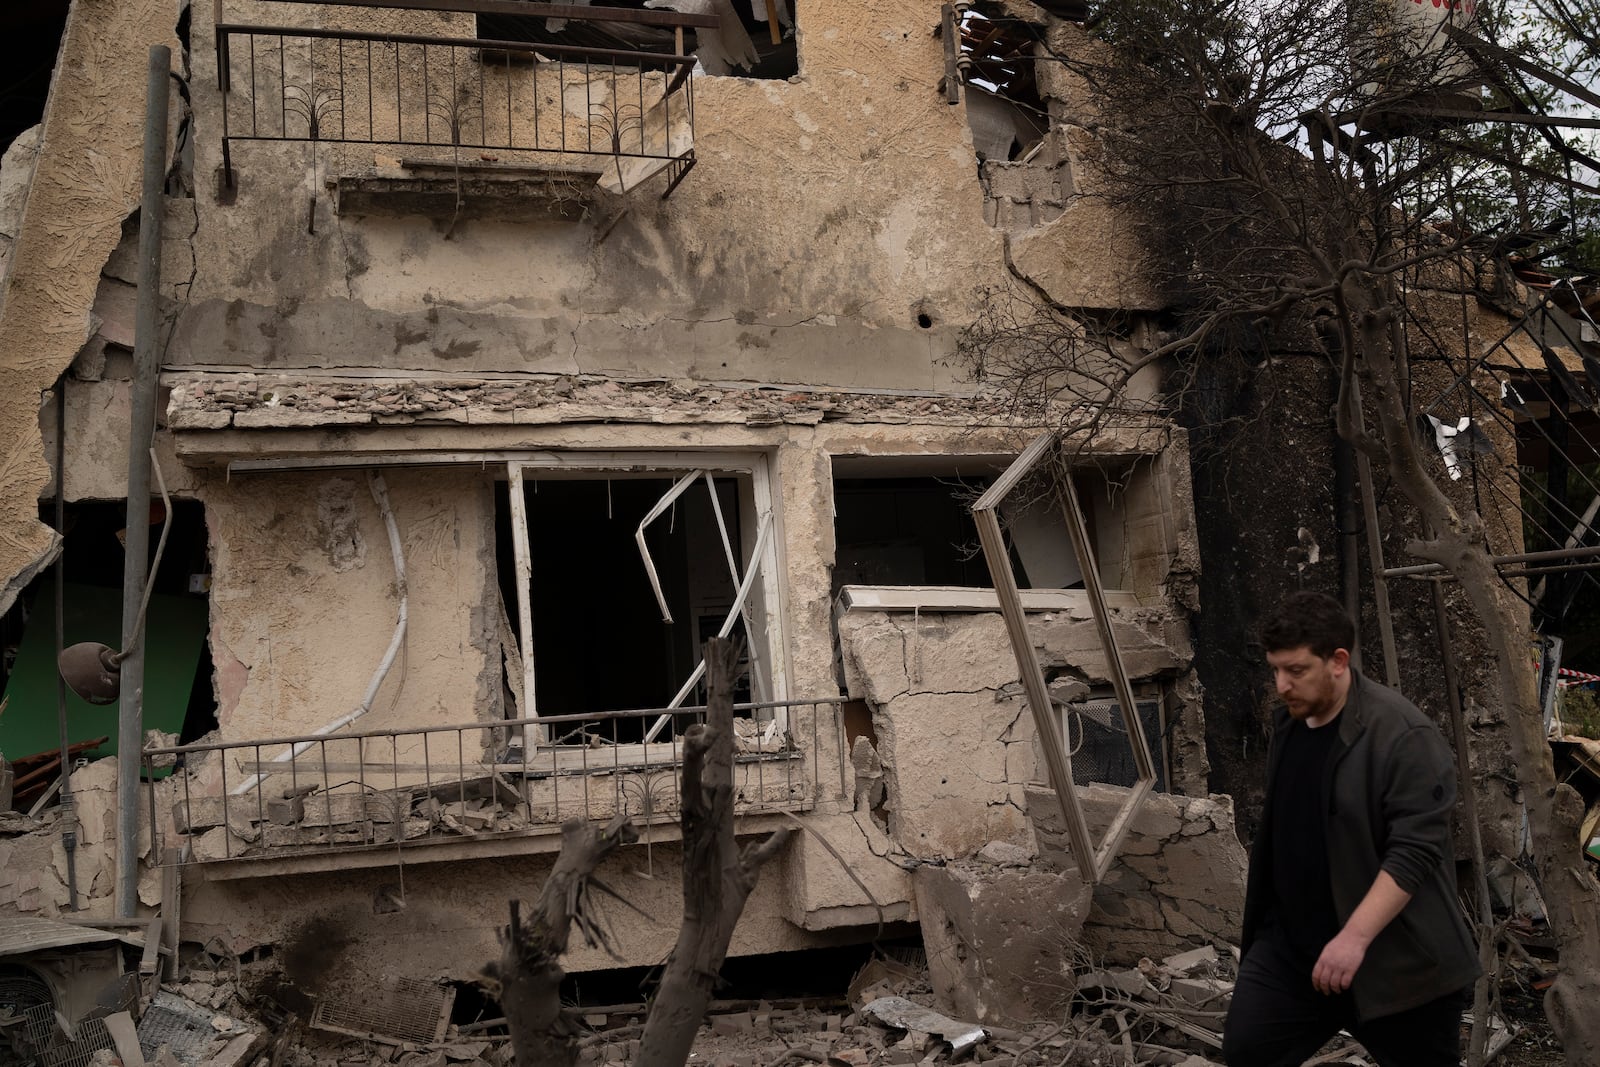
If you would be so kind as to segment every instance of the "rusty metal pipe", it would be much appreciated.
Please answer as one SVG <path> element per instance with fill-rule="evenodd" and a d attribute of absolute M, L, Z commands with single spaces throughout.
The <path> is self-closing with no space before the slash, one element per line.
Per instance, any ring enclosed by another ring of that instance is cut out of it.
<path fill-rule="evenodd" d="M 143 593 L 147 577 L 150 521 L 151 446 L 154 430 L 159 354 L 161 240 L 167 155 L 167 133 L 171 56 L 169 47 L 157 44 L 148 50 L 147 99 L 144 132 L 133 382 L 130 415 L 122 626 L 122 646 L 133 651 L 121 663 L 121 688 L 119 701 L 116 872 L 115 914 L 122 919 L 134 919 L 138 906 L 139 857 L 138 850 L 145 642 L 141 638 Z"/>

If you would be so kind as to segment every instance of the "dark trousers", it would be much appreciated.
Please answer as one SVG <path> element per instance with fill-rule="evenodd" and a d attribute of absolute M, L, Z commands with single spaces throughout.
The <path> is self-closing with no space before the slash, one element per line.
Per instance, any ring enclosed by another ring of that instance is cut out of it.
<path fill-rule="evenodd" d="M 1242 962 L 1225 1025 L 1223 1057 L 1229 1067 L 1298 1067 L 1341 1029 L 1349 1031 L 1364 1046 L 1381 1067 L 1459 1067 L 1461 1014 L 1464 1000 L 1459 991 L 1402 1012 L 1362 1022 L 1357 1019 L 1353 997 L 1348 993 L 1330 996 L 1317 991 L 1310 981 L 1310 968 L 1293 959 L 1270 932 L 1254 942 Z"/>

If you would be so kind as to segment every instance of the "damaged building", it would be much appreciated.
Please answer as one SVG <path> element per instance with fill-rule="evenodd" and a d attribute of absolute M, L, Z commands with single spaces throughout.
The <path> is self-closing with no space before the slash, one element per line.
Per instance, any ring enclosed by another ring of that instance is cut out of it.
<path fill-rule="evenodd" d="M 998 556 L 982 552 L 972 510 L 1038 431 L 963 373 L 957 342 L 989 292 L 1026 283 L 1073 307 L 1154 311 L 1115 219 L 1089 197 L 1062 116 L 1077 103 L 1057 68 L 1043 62 L 1027 109 L 958 83 L 974 61 L 1028 66 L 1027 48 L 929 4 L 735 1 L 720 18 L 683 3 L 550 9 L 495 0 L 326 4 L 308 0 L 75 0 L 65 18 L 46 110 L 5 154 L 0 203 L 8 256 L 0 334 L 7 374 L 0 567 L 8 660 L 0 747 L 12 761 L 56 750 L 56 574 L 64 642 L 133 651 L 122 629 L 125 544 L 154 565 L 142 624 L 144 740 L 136 835 L 117 823 L 117 707 L 66 697 L 69 760 L 18 762 L 18 810 L 0 843 L 0 907 L 17 915 L 119 918 L 118 887 L 136 888 L 135 913 L 161 912 L 167 943 L 301 960 L 328 1010 L 377 985 L 472 982 L 493 953 L 506 902 L 543 884 L 566 820 L 630 815 L 644 834 L 600 872 L 634 907 L 608 911 L 619 957 L 575 947 L 570 971 L 655 964 L 671 946 L 680 910 L 677 794 L 683 732 L 705 700 L 701 642 L 728 634 L 746 643 L 735 774 L 740 837 L 805 825 L 761 879 L 732 941 L 735 958 L 866 942 L 888 929 L 983 941 L 962 866 L 988 845 L 1039 856 L 1005 892 L 1032 919 L 1039 877 L 1063 886 L 1060 920 L 1124 961 L 1235 938 L 1243 860 L 1227 798 L 1207 798 L 1207 763 L 1190 632 L 1198 564 L 1185 433 L 1157 419 L 1107 433 L 1057 472 L 1082 511 L 1077 539 L 1050 493 L 1016 493 L 993 505 L 1007 532 Z M 1125 846 L 1091 893 L 1081 877 L 1018 660 L 1030 657 L 1069 752 L 1088 833 Z M 137 213 L 149 45 L 172 54 L 160 219 Z M 129 529 L 130 426 L 145 388 L 154 396 L 149 530 Z M 160 229 L 150 382 L 139 371 L 140 226 Z M 1068 26 L 1042 9 L 1007 3 L 1008 24 Z"/>

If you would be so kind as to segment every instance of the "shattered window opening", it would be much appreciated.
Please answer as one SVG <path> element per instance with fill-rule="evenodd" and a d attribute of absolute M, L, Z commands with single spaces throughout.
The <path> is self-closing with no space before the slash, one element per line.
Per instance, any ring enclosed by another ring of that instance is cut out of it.
<path fill-rule="evenodd" d="M 732 0 L 731 11 L 738 16 L 737 21 L 720 29 L 692 29 L 683 33 L 683 48 L 698 59 L 694 73 L 780 81 L 799 74 L 794 0 Z M 608 50 L 672 53 L 679 49 L 674 29 L 632 23 L 513 15 L 481 14 L 477 16 L 477 35 L 479 39 L 554 44 Z M 613 0 L 592 6 L 631 9 L 664 9 L 700 14 L 700 7 L 675 0 Z M 776 15 L 776 32 L 769 16 Z"/>
<path fill-rule="evenodd" d="M 144 728 L 175 741 L 192 741 L 217 726 L 209 636 L 210 622 L 208 535 L 202 503 L 174 499 L 170 518 L 158 498 L 153 504 L 148 552 L 154 560 L 160 524 L 171 521 L 168 543 L 153 581 L 147 624 Z M 0 692 L 10 710 L 0 718 L 0 748 L 13 763 L 40 757 L 40 773 L 13 799 L 26 810 L 59 780 L 59 770 L 45 770 L 61 751 L 56 715 L 58 677 L 55 632 L 55 572 L 46 569 L 25 588 L 12 612 L 0 621 Z M 123 501 L 79 500 L 66 503 L 63 555 L 65 645 L 89 640 L 120 648 L 123 601 L 123 548 L 126 505 Z M 91 705 L 69 690 L 67 694 L 69 741 L 74 746 L 99 741 L 84 751 L 105 755 L 115 751 L 117 705 Z M 41 519 L 53 523 L 53 504 L 41 506 Z"/>
<path fill-rule="evenodd" d="M 958 63 L 964 85 L 962 96 L 978 162 L 978 177 L 985 194 L 985 218 L 994 227 L 1016 233 L 1049 223 L 1060 217 L 1076 188 L 1062 125 L 1062 101 L 1045 95 L 1039 79 L 1039 65 L 1056 61 L 1048 54 L 1041 27 L 997 9 L 968 11 L 960 23 L 961 48 Z"/>
<path fill-rule="evenodd" d="M 1048 771 L 1048 779 L 1060 804 L 1081 878 L 1098 885 L 1105 878 L 1133 821 L 1147 800 L 1156 780 L 1153 762 L 1112 622 L 1076 481 L 1055 433 L 1046 432 L 1034 440 L 971 508 L 995 582 L 995 591 L 1009 635 Z M 997 514 L 1006 499 L 1014 494 L 1042 495 L 1029 482 L 1042 475 L 1053 479 L 1073 549 L 1079 563 L 1094 620 L 1139 778 L 1097 845 L 1093 842 L 1074 783 L 1072 772 L 1052 710 L 1052 701 L 1028 627 L 1020 592 L 1009 569 L 996 566 L 996 561 L 1006 560 L 1006 537 Z"/>
<path fill-rule="evenodd" d="M 1128 736 L 1114 690 L 1109 686 L 1094 686 L 1083 699 L 1056 703 L 1056 711 L 1060 722 L 1061 736 L 1067 740 L 1074 782 L 1097 783 L 1131 788 L 1138 784 L 1138 769 L 1132 757 Z M 1135 705 L 1141 725 L 1152 750 L 1156 792 L 1168 792 L 1167 756 L 1167 733 L 1170 727 L 1166 713 L 1167 694 L 1164 687 L 1149 682 L 1134 685 Z"/>
<path fill-rule="evenodd" d="M 1049 108 L 1040 91 L 1035 72 L 1035 53 L 1040 35 L 1036 26 L 1012 17 L 994 17 L 977 10 L 967 12 L 961 24 L 961 67 L 964 72 L 968 117 L 974 133 L 974 145 L 981 160 L 1011 161 L 1032 154 L 1046 135 L 1052 123 Z"/>
<path fill-rule="evenodd" d="M 969 509 L 1009 460 L 978 456 L 877 457 L 834 456 L 835 555 L 831 591 L 836 600 L 844 588 L 991 588 L 993 584 Z M 1059 507 L 1049 494 L 1022 491 L 1007 500 L 1002 508 L 1014 581 L 1025 590 L 1074 590 L 1084 586 Z M 1132 465 L 1108 461 L 1104 466 L 1079 468 L 1073 475 L 1088 521 L 1090 545 L 1099 563 L 1101 582 L 1106 588 L 1119 591 L 1129 587 L 1128 548 L 1124 543 L 1126 491 L 1119 489 Z"/>
<path fill-rule="evenodd" d="M 532 694 L 518 713 L 527 717 L 694 705 L 704 697 L 700 666 L 703 639 L 724 632 L 747 644 L 749 668 L 736 699 L 782 699 L 783 672 L 770 651 L 777 647 L 776 552 L 764 463 L 754 456 L 742 464 L 718 456 L 720 467 L 686 469 L 550 470 L 512 464 L 499 518 L 501 587 L 521 662 L 523 692 Z M 624 650 L 626 669 L 617 669 L 619 650 Z"/>

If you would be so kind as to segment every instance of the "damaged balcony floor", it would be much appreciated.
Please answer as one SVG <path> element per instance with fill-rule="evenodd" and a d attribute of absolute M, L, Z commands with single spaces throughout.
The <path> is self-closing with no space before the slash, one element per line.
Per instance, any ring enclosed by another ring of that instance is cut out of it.
<path fill-rule="evenodd" d="M 556 851 L 562 823 L 571 819 L 604 820 L 625 812 L 655 841 L 676 840 L 682 744 L 660 742 L 541 749 L 524 761 L 460 765 L 474 777 L 456 776 L 456 766 L 369 760 L 281 763 L 243 762 L 243 772 L 265 775 L 262 787 L 240 797 L 190 796 L 173 804 L 174 825 L 187 836 L 189 868 L 211 881 L 392 863 L 394 848 L 406 848 L 409 862 L 433 862 Z M 820 790 L 803 752 L 791 750 L 743 752 L 735 756 L 735 803 L 742 834 L 774 829 L 786 813 L 812 810 Z M 374 780 L 398 783 L 376 788 Z"/>

